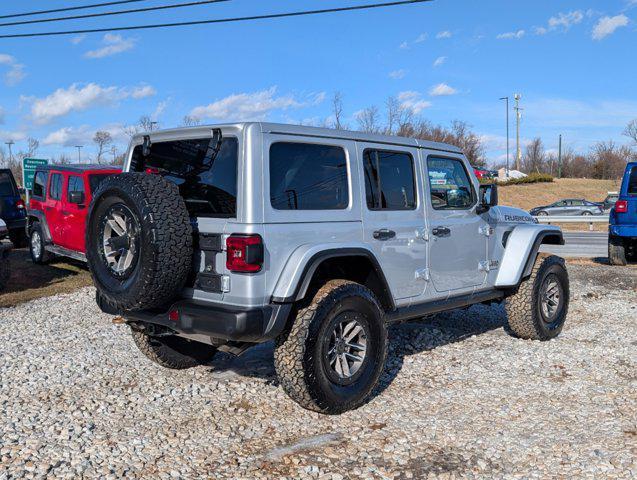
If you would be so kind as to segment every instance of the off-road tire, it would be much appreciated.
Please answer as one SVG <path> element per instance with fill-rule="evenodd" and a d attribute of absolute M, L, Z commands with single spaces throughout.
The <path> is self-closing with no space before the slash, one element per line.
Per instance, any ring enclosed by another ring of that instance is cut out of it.
<path fill-rule="evenodd" d="M 10 251 L 8 249 L 4 251 L 0 250 L 0 292 L 4 290 L 8 282 L 11 275 L 11 272 L 9 256 Z"/>
<path fill-rule="evenodd" d="M 570 290 L 569 281 L 564 259 L 557 256 L 539 255 L 536 260 L 530 277 L 522 282 L 515 293 L 505 299 L 505 308 L 508 319 L 508 331 L 511 335 L 523 339 L 546 341 L 555 338 L 560 334 L 566 319 L 568 311 Z M 562 292 L 559 310 L 554 320 L 548 324 L 544 319 L 541 307 L 541 290 L 545 280 L 549 275 L 553 275 L 561 285 Z"/>
<path fill-rule="evenodd" d="M 188 340 L 177 336 L 155 337 L 150 336 L 142 332 L 132 329 L 131 331 L 134 342 L 142 353 L 148 358 L 157 364 L 163 367 L 177 370 L 186 369 L 209 363 L 212 361 L 217 351 L 215 347 L 202 343 Z"/>
<path fill-rule="evenodd" d="M 93 280 L 101 296 L 110 304 L 122 311 L 133 311 L 165 306 L 171 302 L 182 290 L 191 270 L 193 251 L 192 227 L 186 206 L 177 186 L 159 175 L 140 173 L 124 173 L 109 177 L 101 182 L 93 197 L 89 210 L 86 232 L 87 260 Z M 113 207 L 127 209 L 137 223 L 139 229 L 137 233 L 138 243 L 130 273 L 121 278 L 112 273 L 104 257 L 104 249 L 100 231 L 102 220 Z"/>
<path fill-rule="evenodd" d="M 626 246 L 625 241 L 621 238 L 610 234 L 608 242 L 608 253 L 609 261 L 611 265 L 620 266 L 627 266 L 627 257 Z"/>
<path fill-rule="evenodd" d="M 44 232 L 40 222 L 35 221 L 32 225 L 30 229 L 29 249 L 32 261 L 36 264 L 46 264 L 54 257 L 51 253 L 45 250 Z M 39 254 L 34 253 L 34 246 L 33 242 L 39 243 Z"/>
<path fill-rule="evenodd" d="M 296 317 L 290 327 L 277 338 L 274 357 L 277 374 L 284 391 L 303 408 L 326 414 L 337 414 L 357 408 L 365 402 L 376 385 L 384 368 L 387 354 L 387 332 L 381 307 L 375 295 L 364 286 L 347 280 L 333 280 L 328 282 L 318 291 L 309 304 L 299 306 Z M 341 315 L 353 314 L 367 324 L 369 344 L 365 360 L 355 381 L 348 385 L 340 385 L 330 380 L 322 356 L 326 337 L 331 333 L 327 327 Z"/>

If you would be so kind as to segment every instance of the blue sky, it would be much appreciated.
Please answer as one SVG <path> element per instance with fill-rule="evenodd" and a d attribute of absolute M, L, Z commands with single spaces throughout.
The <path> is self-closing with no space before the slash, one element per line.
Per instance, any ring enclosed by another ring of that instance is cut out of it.
<path fill-rule="evenodd" d="M 521 93 L 524 112 L 522 135 L 524 141 L 541 135 L 548 149 L 556 148 L 558 135 L 563 133 L 566 145 L 585 152 L 597 140 L 629 141 L 621 134 L 628 121 L 637 117 L 637 63 L 633 60 L 637 43 L 637 0 L 573 1 L 436 0 L 430 3 L 367 11 L 254 22 L 105 34 L 0 40 L 0 141 L 16 140 L 14 151 L 26 148 L 27 136 L 40 140 L 39 156 L 76 155 L 73 145 L 85 144 L 85 156 L 95 156 L 92 137 L 97 128 L 111 131 L 121 152 L 128 140 L 123 127 L 148 114 L 166 128 L 179 125 L 186 114 L 200 117 L 203 123 L 263 119 L 286 122 L 320 122 L 330 115 L 330 98 L 335 91 L 342 92 L 348 124 L 356 126 L 355 113 L 371 105 L 382 107 L 387 96 L 394 96 L 425 119 L 444 125 L 455 119 L 468 121 L 487 143 L 489 161 L 501 161 L 505 152 L 505 109 L 499 97 Z M 235 0 L 224 3 L 162 12 L 47 24 L 0 28 L 0 34 L 229 17 L 370 3 L 374 0 L 271 1 Z M 27 0 L 0 8 L 0 15 L 44 8 L 41 1 Z M 90 0 L 47 0 L 46 8 L 95 3 Z M 137 4 L 109 7 L 116 9 L 167 4 L 168 0 L 151 0 Z"/>

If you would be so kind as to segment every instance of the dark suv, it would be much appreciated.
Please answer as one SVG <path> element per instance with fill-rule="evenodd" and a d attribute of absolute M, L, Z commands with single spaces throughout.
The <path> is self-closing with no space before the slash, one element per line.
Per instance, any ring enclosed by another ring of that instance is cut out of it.
<path fill-rule="evenodd" d="M 15 247 L 21 247 L 25 246 L 25 238 L 26 210 L 24 201 L 21 196 L 11 170 L 7 169 L 0 169 L 0 218 L 5 222 L 9 232 L 9 236 Z"/>

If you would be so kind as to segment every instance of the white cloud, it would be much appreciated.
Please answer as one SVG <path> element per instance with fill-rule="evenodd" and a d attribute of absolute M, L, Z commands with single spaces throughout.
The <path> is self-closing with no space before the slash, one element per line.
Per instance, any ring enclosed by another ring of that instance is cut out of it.
<path fill-rule="evenodd" d="M 584 14 L 581 10 L 577 10 L 566 13 L 560 13 L 556 16 L 549 19 L 548 24 L 549 29 L 553 29 L 562 28 L 568 30 L 572 25 L 579 24 L 584 18 Z"/>
<path fill-rule="evenodd" d="M 429 94 L 432 96 L 449 96 L 454 95 L 458 93 L 457 89 L 454 88 L 444 83 L 439 84 L 434 86 L 430 89 Z"/>
<path fill-rule="evenodd" d="M 27 137 L 26 133 L 17 131 L 12 131 L 0 130 L 0 139 L 3 141 L 12 141 L 16 142 L 21 141 L 27 138 Z"/>
<path fill-rule="evenodd" d="M 83 111 L 99 105 L 112 105 L 123 99 L 130 98 L 138 99 L 154 95 L 156 90 L 149 86 L 142 86 L 130 88 L 119 88 L 114 86 L 106 87 L 93 83 L 83 85 L 75 83 L 66 89 L 61 88 L 44 98 L 29 98 L 23 97 L 22 100 L 31 101 L 31 114 L 36 124 L 44 124 L 75 111 Z"/>
<path fill-rule="evenodd" d="M 414 43 L 421 43 L 427 40 L 428 38 L 428 34 L 426 33 L 421 33 L 414 41 Z"/>
<path fill-rule="evenodd" d="M 199 106 L 190 111 L 191 116 L 201 119 L 247 121 L 251 120 L 256 121 L 265 120 L 272 111 L 306 107 L 306 106 L 317 105 L 324 101 L 326 96 L 323 92 L 311 95 L 307 101 L 300 101 L 290 94 L 279 96 L 275 95 L 278 87 L 274 86 L 268 89 L 256 92 L 234 94 L 204 106 Z"/>
<path fill-rule="evenodd" d="M 12 86 L 16 85 L 22 81 L 26 75 L 24 65 L 19 63 L 13 56 L 6 54 L 0 53 L 0 66 L 4 66 L 8 67 L 8 71 L 5 73 L 4 77 L 5 85 Z"/>
<path fill-rule="evenodd" d="M 407 75 L 408 71 L 404 69 L 398 69 L 400 70 L 396 70 L 389 73 L 389 77 L 395 80 L 403 79 L 406 75 Z"/>
<path fill-rule="evenodd" d="M 517 30 L 519 31 L 503 33 L 496 36 L 497 39 L 502 39 L 506 40 L 511 39 L 520 39 L 524 37 L 526 33 L 525 30 Z"/>
<path fill-rule="evenodd" d="M 440 31 L 436 36 L 437 39 L 447 39 L 452 37 L 452 32 L 448 31 Z"/>
<path fill-rule="evenodd" d="M 411 110 L 415 114 L 421 113 L 424 109 L 428 108 L 432 105 L 431 102 L 423 100 L 422 96 L 419 92 L 413 91 L 406 91 L 398 94 L 398 99 L 402 107 Z"/>
<path fill-rule="evenodd" d="M 101 42 L 103 46 L 95 50 L 87 51 L 84 55 L 86 58 L 95 59 L 103 58 L 121 53 L 133 49 L 137 41 L 135 38 L 126 38 L 120 35 L 107 33 L 104 36 Z"/>
<path fill-rule="evenodd" d="M 446 62 L 447 58 L 446 56 L 441 56 L 436 59 L 433 64 L 434 67 L 438 67 L 442 65 Z"/>
<path fill-rule="evenodd" d="M 409 47 L 409 43 L 405 41 L 406 42 L 400 43 L 402 44 L 398 47 L 401 49 L 408 49 Z"/>
<path fill-rule="evenodd" d="M 629 22 L 628 16 L 621 14 L 613 17 L 606 16 L 601 18 L 595 26 L 593 30 L 592 37 L 595 40 L 600 40 L 614 33 L 618 28 L 627 26 Z"/>
<path fill-rule="evenodd" d="M 97 130 L 109 132 L 115 143 L 124 143 L 129 140 L 124 130 L 124 126 L 120 124 L 110 124 L 97 129 L 86 125 L 82 125 L 75 127 L 64 127 L 50 133 L 42 140 L 42 145 L 57 145 L 67 147 L 72 147 L 76 145 L 91 145 L 94 135 Z"/>
<path fill-rule="evenodd" d="M 85 40 L 86 36 L 86 34 L 80 34 L 82 35 L 75 36 L 70 39 L 70 41 L 73 45 L 77 45 L 81 43 Z"/>

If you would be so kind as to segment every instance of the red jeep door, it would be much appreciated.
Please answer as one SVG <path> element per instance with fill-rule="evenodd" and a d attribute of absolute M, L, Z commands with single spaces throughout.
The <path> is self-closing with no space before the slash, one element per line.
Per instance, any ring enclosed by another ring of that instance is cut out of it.
<path fill-rule="evenodd" d="M 85 253 L 85 235 L 86 203 L 86 191 L 84 179 L 81 175 L 68 174 L 62 200 L 63 232 L 63 247 L 80 252 Z"/>
<path fill-rule="evenodd" d="M 59 172 L 53 172 L 49 175 L 48 190 L 48 194 L 44 206 L 45 217 L 52 237 L 53 244 L 58 245 L 62 245 L 63 241 L 63 229 L 62 206 L 63 174 Z"/>

